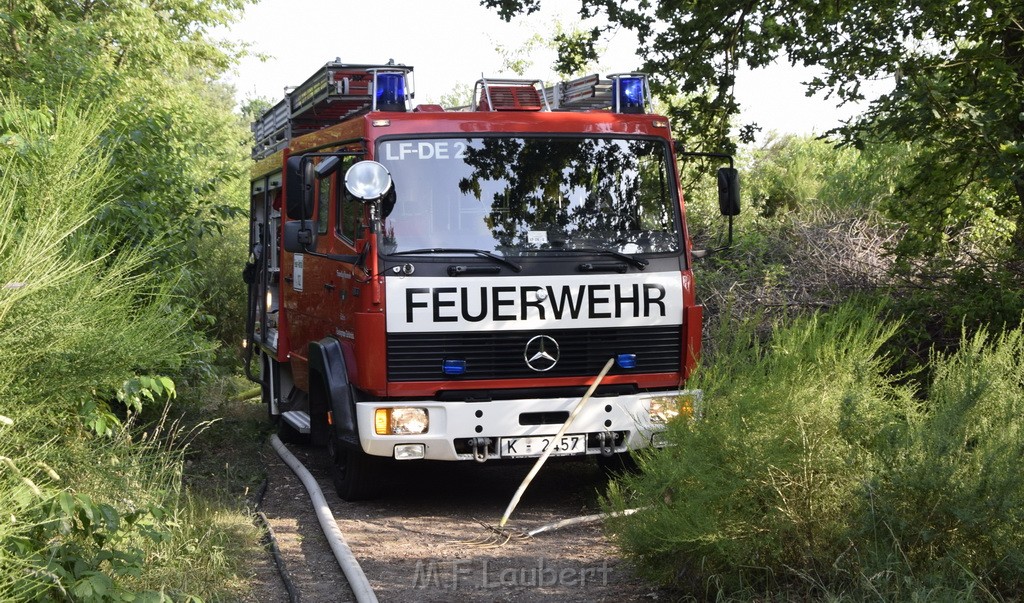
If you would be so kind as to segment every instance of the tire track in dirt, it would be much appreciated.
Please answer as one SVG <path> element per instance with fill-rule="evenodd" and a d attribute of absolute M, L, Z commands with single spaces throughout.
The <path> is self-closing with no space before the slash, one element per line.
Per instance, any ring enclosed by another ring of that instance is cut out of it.
<path fill-rule="evenodd" d="M 634 576 L 598 525 L 581 526 L 524 539 L 514 538 L 505 542 L 485 526 L 495 526 L 518 485 L 529 470 L 531 464 L 413 463 L 396 465 L 380 498 L 351 504 L 335 496 L 323 451 L 289 444 L 289 448 L 315 476 L 348 543 L 381 602 L 544 602 L 650 601 L 664 598 L 662 594 Z M 304 487 L 270 447 L 266 455 L 269 486 L 262 508 L 276 534 L 286 567 L 304 602 L 347 602 L 355 599 L 324 538 Z M 552 459 L 539 473 L 507 526 L 519 533 L 563 519 L 597 512 L 598 493 L 606 484 L 600 470 L 591 461 Z"/>

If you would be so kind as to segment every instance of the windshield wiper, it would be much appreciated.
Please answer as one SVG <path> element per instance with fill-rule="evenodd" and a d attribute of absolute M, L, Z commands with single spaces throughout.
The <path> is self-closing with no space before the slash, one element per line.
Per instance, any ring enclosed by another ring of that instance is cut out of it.
<path fill-rule="evenodd" d="M 458 248 L 425 248 L 421 249 L 405 250 L 391 253 L 390 256 L 407 255 L 430 254 L 439 254 L 456 253 L 469 254 L 489 259 L 493 261 L 504 265 L 510 268 L 517 273 L 523 270 L 522 266 L 500 256 L 488 251 L 478 249 Z"/>
<path fill-rule="evenodd" d="M 573 248 L 562 248 L 538 249 L 537 251 L 543 252 L 548 251 L 561 253 L 561 252 L 585 254 L 593 254 L 609 256 L 626 262 L 643 271 L 649 264 L 649 260 L 634 257 L 611 249 L 575 247 Z"/>

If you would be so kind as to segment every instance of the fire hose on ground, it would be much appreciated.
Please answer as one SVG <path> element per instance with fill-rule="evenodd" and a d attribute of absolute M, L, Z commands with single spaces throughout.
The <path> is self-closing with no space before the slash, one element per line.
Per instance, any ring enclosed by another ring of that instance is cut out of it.
<path fill-rule="evenodd" d="M 280 456 L 302 482 L 311 498 L 318 519 L 329 545 L 355 596 L 357 603 L 377 603 L 378 600 L 358 562 L 346 542 L 327 504 L 322 491 L 314 478 L 298 459 L 291 454 L 277 436 L 272 436 L 270 442 Z"/>
<path fill-rule="evenodd" d="M 290 574 L 287 569 L 282 555 L 278 545 L 275 533 L 266 515 L 259 509 L 261 505 L 269 484 L 268 480 L 264 479 L 255 497 L 255 503 L 254 507 L 257 511 L 257 517 L 266 532 L 265 536 L 266 544 L 269 548 L 288 596 L 289 603 L 299 603 L 299 595 Z"/>
<path fill-rule="evenodd" d="M 376 603 L 377 599 L 366 577 L 345 540 L 315 479 L 297 458 L 293 456 L 277 436 L 272 436 L 270 442 L 280 456 L 302 482 L 310 497 L 322 529 L 335 556 L 355 596 L 358 603 Z M 526 489 L 550 455 L 549 448 L 537 461 L 511 500 L 495 531 L 503 532 L 508 519 L 518 504 Z M 615 359 L 609 359 L 588 390 L 574 408 L 556 436 L 556 440 L 566 432 L 611 368 Z M 607 518 L 609 514 L 598 514 L 564 520 L 532 530 L 524 535 L 530 537 L 540 533 L 577 525 L 595 523 Z M 628 515 L 634 513 L 638 509 L 629 509 L 619 513 L 614 513 L 609 516 Z"/>

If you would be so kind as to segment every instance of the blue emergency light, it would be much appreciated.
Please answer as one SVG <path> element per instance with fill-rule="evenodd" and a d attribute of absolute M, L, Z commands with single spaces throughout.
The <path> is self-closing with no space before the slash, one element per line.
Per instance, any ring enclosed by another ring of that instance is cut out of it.
<path fill-rule="evenodd" d="M 405 111 L 405 76 L 401 73 L 377 73 L 375 77 L 375 110 L 390 111 Z"/>
<path fill-rule="evenodd" d="M 645 113 L 645 78 L 641 77 L 619 77 L 615 78 L 617 112 L 622 113 L 640 114 Z"/>
<path fill-rule="evenodd" d="M 442 366 L 442 370 L 445 375 L 462 375 L 466 373 L 467 365 L 466 360 L 456 359 L 445 359 Z"/>
<path fill-rule="evenodd" d="M 637 363 L 637 359 L 636 354 L 618 354 L 616 358 L 616 363 L 620 368 L 627 369 L 631 369 L 636 368 Z"/>

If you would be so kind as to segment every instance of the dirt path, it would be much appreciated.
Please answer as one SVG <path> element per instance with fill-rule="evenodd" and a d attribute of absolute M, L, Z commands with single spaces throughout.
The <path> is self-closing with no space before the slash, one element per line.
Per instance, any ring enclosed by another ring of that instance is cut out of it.
<path fill-rule="evenodd" d="M 482 524 L 495 525 L 530 466 L 478 465 L 474 463 L 409 464 L 397 468 L 384 495 L 374 502 L 348 503 L 337 498 L 331 487 L 327 468 L 314 449 L 289 447 L 316 477 L 347 540 L 381 602 L 425 601 L 518 602 L 650 601 L 658 599 L 660 594 L 634 577 L 596 524 L 542 534 L 527 540 L 513 539 L 500 546 Z M 262 506 L 277 536 L 287 568 L 304 602 L 353 601 L 353 596 L 326 543 L 302 484 L 269 447 L 266 453 L 269 487 Z M 508 526 L 522 532 L 563 519 L 597 512 L 597 491 L 604 487 L 604 479 L 592 461 L 554 461 L 545 466 L 524 497 Z M 265 601 L 288 600 L 268 589 Z"/>

